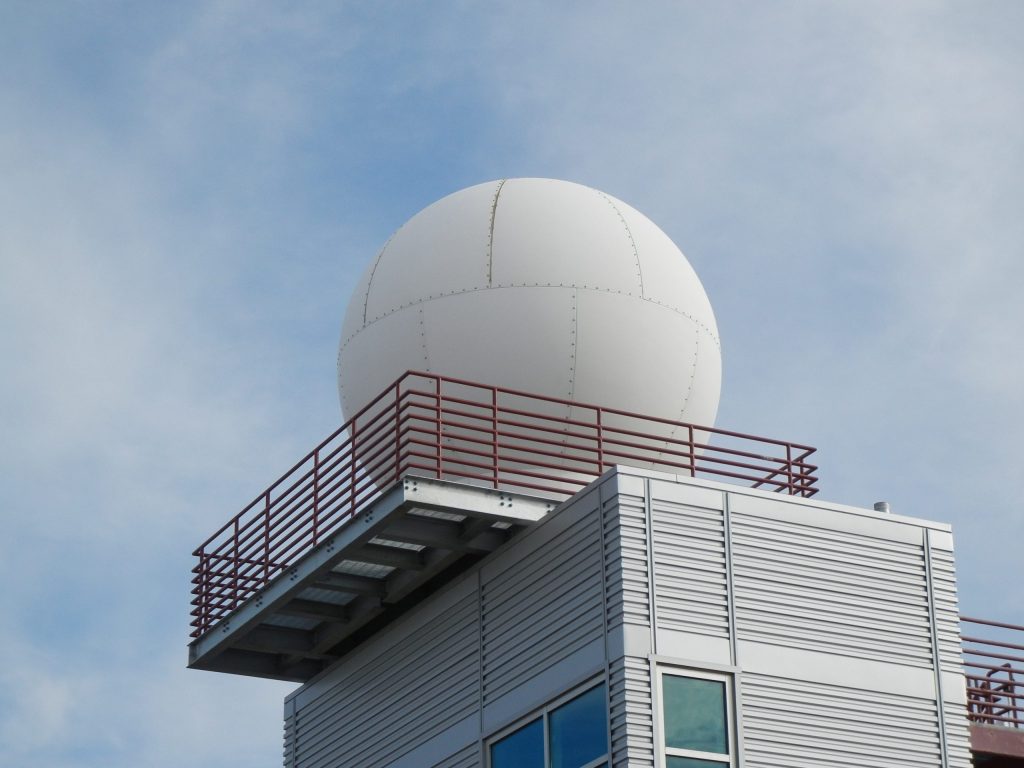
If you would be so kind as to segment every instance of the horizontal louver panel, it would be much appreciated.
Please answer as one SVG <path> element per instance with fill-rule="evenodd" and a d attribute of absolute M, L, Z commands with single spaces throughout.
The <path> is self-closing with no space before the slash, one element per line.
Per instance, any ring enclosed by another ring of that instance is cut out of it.
<path fill-rule="evenodd" d="M 482 584 L 481 601 L 482 608 L 483 688 L 485 705 L 602 636 L 604 623 L 599 516 L 592 514 L 583 517 L 536 550 L 521 559 L 512 567 Z"/>
<path fill-rule="evenodd" d="M 298 768 L 324 768 L 341 765 L 386 765 L 430 736 L 451 726 L 475 711 L 478 704 L 476 602 L 475 595 L 462 600 L 434 622 L 389 648 L 374 661 L 355 670 L 318 698 L 305 704 L 295 716 L 293 747 L 294 763 Z M 380 733 L 388 733 L 388 739 L 380 739 Z M 401 700 L 404 706 L 396 707 L 395 700 Z"/>
<path fill-rule="evenodd" d="M 769 520 L 737 514 L 733 516 L 732 548 L 738 636 L 743 639 L 779 644 L 791 647 L 927 667 L 932 665 L 926 570 L 922 546 L 776 520 Z"/>
<path fill-rule="evenodd" d="M 742 702 L 744 733 L 745 764 L 747 768 L 855 768 L 937 768 L 941 762 L 935 702 L 862 690 L 748 674 L 743 679 Z"/>
<path fill-rule="evenodd" d="M 650 693 L 650 674 L 647 660 L 630 657 L 623 657 L 611 663 L 609 689 L 611 706 L 610 719 L 613 766 L 626 768 L 654 766 L 653 740 L 653 714 Z"/>
<path fill-rule="evenodd" d="M 435 764 L 430 768 L 478 768 L 480 765 L 480 758 L 479 747 L 475 744 L 473 744 L 447 758 L 441 762 Z"/>
<path fill-rule="evenodd" d="M 656 500 L 652 504 L 652 530 L 658 626 L 700 634 L 724 637 L 728 636 L 727 587 L 725 566 L 724 526 L 721 512 L 694 508 Z"/>

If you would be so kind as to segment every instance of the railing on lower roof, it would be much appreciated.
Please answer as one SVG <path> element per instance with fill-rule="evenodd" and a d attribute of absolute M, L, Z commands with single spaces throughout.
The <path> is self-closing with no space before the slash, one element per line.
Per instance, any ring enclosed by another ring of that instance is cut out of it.
<path fill-rule="evenodd" d="M 615 464 L 647 467 L 684 475 L 716 478 L 808 498 L 817 492 L 816 466 L 807 461 L 815 449 L 806 446 L 470 382 L 429 373 L 408 372 L 295 465 L 193 552 L 198 561 L 193 569 L 192 636 L 197 637 L 312 548 L 399 478 L 410 473 L 509 490 L 540 493 L 557 498 L 567 497 Z"/>
<path fill-rule="evenodd" d="M 972 723 L 1024 729 L 1024 626 L 961 616 L 962 647 L 967 681 L 968 718 Z"/>

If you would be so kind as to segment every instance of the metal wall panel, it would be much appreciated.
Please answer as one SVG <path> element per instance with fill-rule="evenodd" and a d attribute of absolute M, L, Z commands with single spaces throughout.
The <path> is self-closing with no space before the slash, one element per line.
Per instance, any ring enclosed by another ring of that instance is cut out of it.
<path fill-rule="evenodd" d="M 612 764 L 615 768 L 654 766 L 653 711 L 651 703 L 650 668 L 647 659 L 626 656 L 610 662 L 609 673 L 610 715 Z"/>
<path fill-rule="evenodd" d="M 789 647 L 925 667 L 932 663 L 927 584 L 922 545 L 830 529 L 823 513 L 820 527 L 785 521 L 785 504 L 780 501 L 778 520 L 736 513 L 732 514 L 732 546 L 738 639 L 774 643 Z"/>
<path fill-rule="evenodd" d="M 695 634 L 728 637 L 729 633 L 723 514 L 721 510 L 703 509 L 679 503 L 670 499 L 659 498 L 655 491 L 664 484 L 652 484 L 651 515 L 654 577 L 657 588 L 657 624 L 659 629 L 676 629 Z"/>
<path fill-rule="evenodd" d="M 968 722 L 964 715 L 965 707 L 964 703 L 945 701 L 944 709 L 949 760 L 950 768 L 972 768 L 972 755 L 970 749 L 970 736 Z"/>
<path fill-rule="evenodd" d="M 294 717 L 292 749 L 294 765 L 304 768 L 350 765 L 385 765 L 434 734 L 449 728 L 476 711 L 478 702 L 476 595 L 471 594 L 462 598 L 433 622 L 384 650 L 378 657 L 338 676 L 322 694 L 298 708 Z"/>
<path fill-rule="evenodd" d="M 620 474 L 615 480 L 614 495 L 609 492 L 604 507 L 606 554 L 606 568 L 608 583 L 608 626 L 611 631 L 626 625 L 650 628 L 650 606 L 644 488 L 643 479 Z"/>
<path fill-rule="evenodd" d="M 403 765 L 478 766 L 482 739 L 528 715 L 556 694 L 604 673 L 609 685 L 612 763 L 616 767 L 655 766 L 658 739 L 652 689 L 652 664 L 739 672 L 737 721 L 746 768 L 884 768 L 891 766 L 968 768 L 970 759 L 961 689 L 944 681 L 962 680 L 951 538 L 945 532 L 911 520 L 750 492 L 735 494 L 719 484 L 675 479 L 658 473 L 624 469 L 583 492 L 539 525 L 421 604 L 294 695 L 286 722 L 286 765 L 295 768 Z M 943 722 L 933 691 L 941 687 L 945 701 Z"/>
<path fill-rule="evenodd" d="M 926 700 L 762 675 L 745 674 L 743 678 L 743 713 L 746 768 L 889 768 L 894 765 L 909 768 L 935 768 L 942 765 L 935 702 Z"/>
<path fill-rule="evenodd" d="M 531 677 L 558 663 L 604 635 L 600 520 L 595 509 L 589 509 L 540 547 L 527 552 L 501 572 L 490 575 L 481 583 L 483 675 L 483 702 L 485 706 Z"/>
<path fill-rule="evenodd" d="M 480 764 L 480 753 L 479 746 L 475 743 L 471 745 L 435 764 L 430 768 L 477 768 Z"/>

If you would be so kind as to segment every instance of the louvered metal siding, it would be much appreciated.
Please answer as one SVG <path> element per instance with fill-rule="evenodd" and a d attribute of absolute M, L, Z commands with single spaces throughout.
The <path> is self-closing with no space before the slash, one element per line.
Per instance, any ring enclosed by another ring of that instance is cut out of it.
<path fill-rule="evenodd" d="M 579 495 L 536 528 L 527 532 L 363 644 L 331 670 L 306 685 L 291 697 L 286 722 L 285 764 L 293 768 L 325 768 L 339 766 L 466 767 L 479 765 L 482 739 L 586 679 L 602 675 L 605 670 L 605 572 L 610 558 L 604 546 L 599 491 L 595 488 Z"/>
<path fill-rule="evenodd" d="M 610 719 L 612 754 L 612 764 L 616 767 L 642 768 L 654 765 L 653 734 L 653 710 L 651 704 L 650 669 L 646 658 L 621 657 L 610 664 L 609 677 L 609 687 L 611 708 Z"/>
<path fill-rule="evenodd" d="M 435 764 L 430 768 L 477 768 L 480 764 L 480 749 L 477 744 L 473 744 Z"/>
<path fill-rule="evenodd" d="M 743 678 L 743 714 L 745 734 L 745 767 L 750 768 L 885 768 L 892 766 L 911 768 L 937 768 L 941 761 L 935 702 L 863 690 L 746 673 Z"/>
<path fill-rule="evenodd" d="M 301 706 L 294 715 L 293 763 L 300 768 L 322 768 L 346 765 L 384 765 L 475 712 L 478 701 L 477 655 L 478 635 L 476 624 L 477 602 L 475 594 L 466 595 L 429 624 L 391 644 L 374 657 L 351 669 L 342 668 L 321 694 Z"/>
<path fill-rule="evenodd" d="M 600 518 L 588 503 L 585 514 L 569 509 L 565 514 L 568 525 L 552 520 L 550 528 L 559 530 L 540 547 L 530 550 L 498 572 L 482 571 L 486 576 L 481 585 L 483 674 L 483 702 L 485 706 L 530 678 L 565 659 L 604 635 Z"/>
<path fill-rule="evenodd" d="M 924 557 L 921 545 L 917 545 L 738 514 L 733 516 L 733 544 L 737 622 L 739 638 L 779 643 L 810 650 L 930 667 L 932 660 Z"/>
<path fill-rule="evenodd" d="M 686 503 L 685 486 L 654 481 L 650 483 L 650 510 L 652 538 L 654 581 L 657 595 L 657 624 L 659 628 L 682 630 L 690 633 L 728 638 L 729 629 L 723 512 L 721 508 L 709 509 Z"/>
<path fill-rule="evenodd" d="M 625 643 L 635 659 L 634 685 L 624 714 L 613 709 L 613 735 L 617 765 L 644 753 L 642 732 L 656 722 L 651 701 L 650 664 L 736 673 L 743 764 L 755 768 L 805 767 L 886 768 L 892 765 L 965 768 L 970 765 L 965 715 L 951 536 L 932 524 L 863 510 L 807 502 L 687 480 L 675 482 L 656 473 L 622 469 L 617 523 L 605 523 L 622 531 L 622 564 L 633 581 L 631 611 L 640 626 L 645 612 L 650 616 L 650 640 L 635 632 Z M 645 542 L 636 527 L 644 514 L 650 522 L 650 539 Z M 613 665 L 613 680 L 626 678 L 626 659 Z M 647 740 L 647 749 L 660 749 L 656 732 Z M 655 603 L 644 607 L 644 595 Z"/>
<path fill-rule="evenodd" d="M 603 498 L 606 551 L 606 570 L 608 582 L 608 624 L 611 632 L 625 625 L 650 628 L 650 608 L 647 548 L 647 532 L 645 518 L 645 500 L 639 484 L 606 483 L 607 494 Z"/>

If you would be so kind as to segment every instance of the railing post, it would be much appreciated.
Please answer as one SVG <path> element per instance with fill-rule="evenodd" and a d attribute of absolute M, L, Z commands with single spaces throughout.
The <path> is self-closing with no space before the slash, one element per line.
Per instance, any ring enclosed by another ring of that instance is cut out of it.
<path fill-rule="evenodd" d="M 232 572 L 233 576 L 232 601 L 232 610 L 237 608 L 239 600 L 239 563 L 240 559 L 239 546 L 239 519 L 236 517 L 233 524 L 233 543 Z"/>
<path fill-rule="evenodd" d="M 270 563 L 271 559 L 270 554 L 270 494 L 269 489 L 264 495 L 264 556 L 263 583 L 265 587 L 270 579 Z"/>
<path fill-rule="evenodd" d="M 357 418 L 352 418 L 351 425 L 350 439 L 351 445 L 348 457 L 347 479 L 349 486 L 349 490 L 348 509 L 346 517 L 350 516 L 354 513 L 355 503 L 356 481 L 357 443 Z"/>
<path fill-rule="evenodd" d="M 312 544 L 314 547 L 318 544 L 319 530 L 319 490 L 320 470 L 319 447 L 314 450 L 313 459 L 313 495 Z"/>
<path fill-rule="evenodd" d="M 436 442 L 435 446 L 436 476 L 438 480 L 442 479 L 443 470 L 442 425 L 443 416 L 442 395 L 442 384 L 440 376 L 434 376 L 435 388 L 435 416 Z"/>
<path fill-rule="evenodd" d="M 491 406 L 492 422 L 491 426 L 492 436 L 492 476 L 493 486 L 496 490 L 499 486 L 499 462 L 498 439 L 498 395 L 496 387 L 491 387 Z"/>
<path fill-rule="evenodd" d="M 696 467 L 696 457 L 695 446 L 694 429 L 692 424 L 688 424 L 688 441 L 689 465 L 691 477 L 695 477 Z"/>
<path fill-rule="evenodd" d="M 197 628 L 200 634 L 205 633 L 210 624 L 209 614 L 210 610 L 209 579 L 208 569 L 209 565 L 208 557 L 205 552 L 205 548 L 200 548 L 199 555 L 198 606 L 198 623 Z"/>
<path fill-rule="evenodd" d="M 797 495 L 794 484 L 792 455 L 792 445 L 786 442 L 786 466 L 788 485 L 788 491 L 790 495 Z"/>
<path fill-rule="evenodd" d="M 603 409 L 599 407 L 595 408 L 597 444 L 597 476 L 599 477 L 603 474 L 604 468 L 603 439 L 603 418 L 602 420 Z"/>
<path fill-rule="evenodd" d="M 395 385 L 395 390 L 394 394 L 395 402 L 394 407 L 395 437 L 394 436 L 395 450 L 394 462 L 395 468 L 395 475 L 394 480 L 396 481 L 402 476 L 401 459 L 401 412 L 400 408 L 401 402 L 401 396 L 400 392 L 401 382 L 401 378 Z"/>

